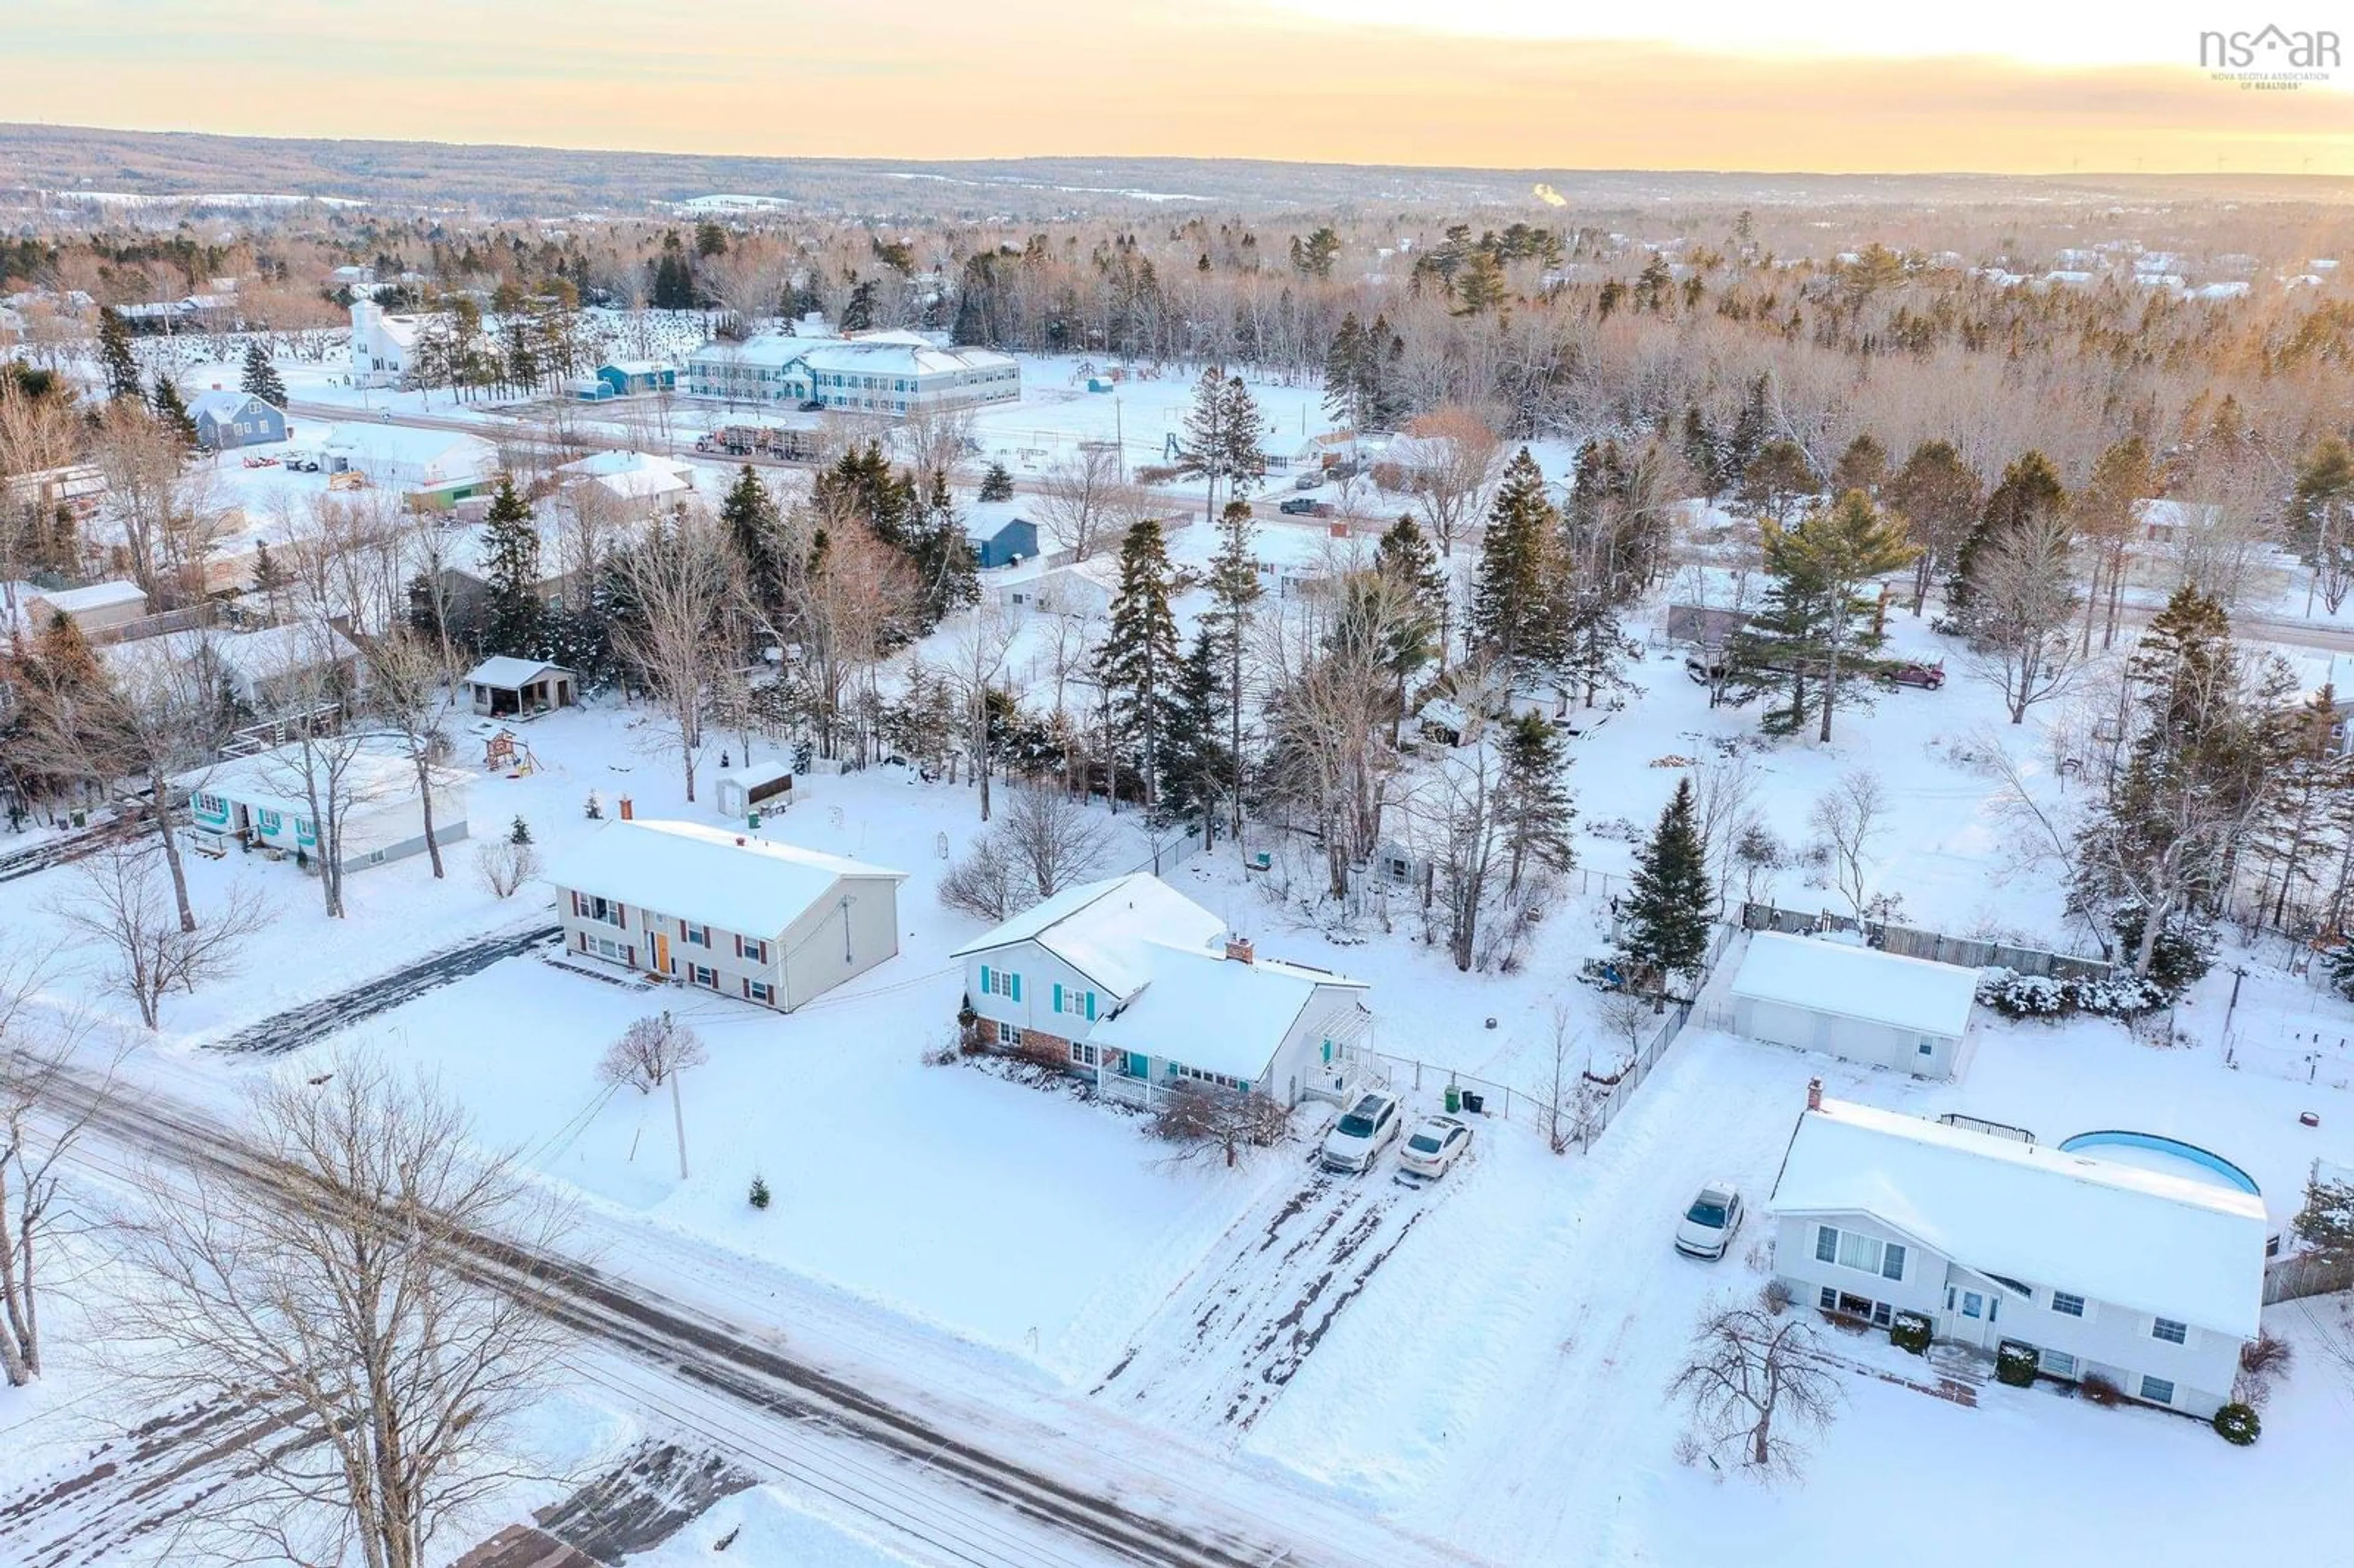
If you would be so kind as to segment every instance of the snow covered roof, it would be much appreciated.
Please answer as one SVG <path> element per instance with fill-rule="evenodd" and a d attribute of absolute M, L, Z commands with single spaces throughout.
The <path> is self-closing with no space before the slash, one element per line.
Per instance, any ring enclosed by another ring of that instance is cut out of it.
<path fill-rule="evenodd" d="M 343 633 L 331 627 L 288 626 L 217 635 L 213 640 L 213 652 L 225 668 L 254 683 L 267 683 L 289 674 L 357 657 L 358 650 Z"/>
<path fill-rule="evenodd" d="M 780 933 L 847 877 L 904 879 L 908 874 L 699 824 L 672 821 L 618 821 L 610 823 L 561 860 L 546 877 L 556 888 L 591 893 L 738 933 L 765 937 Z"/>
<path fill-rule="evenodd" d="M 950 956 L 960 958 L 1032 940 L 1125 1001 L 1153 979 L 1157 960 L 1169 949 L 1194 948 L 1205 951 L 1226 934 L 1225 922 L 1148 873 L 1135 874 L 1066 889 L 956 949 Z"/>
<path fill-rule="evenodd" d="M 556 471 L 577 482 L 595 482 L 621 499 L 645 499 L 693 488 L 686 466 L 674 461 L 635 450 L 600 451 L 562 465 Z"/>
<path fill-rule="evenodd" d="M 356 465 L 364 466 L 369 461 L 398 464 L 420 469 L 440 468 L 447 477 L 488 473 L 496 467 L 496 449 L 484 439 L 463 432 L 386 424 L 355 424 L 335 427 L 322 440 L 323 448 L 349 456 Z"/>
<path fill-rule="evenodd" d="M 117 579 L 72 589 L 38 590 L 38 597 L 51 610 L 71 616 L 93 610 L 145 602 L 145 592 L 132 581 Z"/>
<path fill-rule="evenodd" d="M 912 375 L 933 375 L 976 368 L 1012 369 L 1017 363 L 1011 355 L 982 348 L 938 346 L 921 334 L 901 331 L 882 331 L 846 338 L 770 333 L 756 334 L 738 342 L 714 340 L 695 351 L 689 363 L 734 364 L 779 368 L 803 360 L 812 371 Z"/>
<path fill-rule="evenodd" d="M 208 414 L 217 420 L 232 419 L 250 403 L 261 400 L 246 392 L 216 388 L 207 390 L 186 401 L 186 408 L 191 418 L 201 418 Z"/>
<path fill-rule="evenodd" d="M 254 808 L 308 817 L 312 811 L 301 743 L 294 743 L 182 774 L 174 783 Z M 345 813 L 350 817 L 412 804 L 417 799 L 417 764 L 396 745 L 365 744 L 346 764 L 321 759 L 313 765 L 323 779 L 332 765 L 340 775 L 338 789 L 346 800 Z M 468 774 L 459 769 L 432 767 L 437 817 L 463 819 Z"/>
<path fill-rule="evenodd" d="M 463 679 L 469 683 L 512 690 L 532 683 L 545 673 L 570 673 L 564 666 L 505 655 L 488 657 L 467 673 Z"/>
<path fill-rule="evenodd" d="M 1115 1016 L 1097 1023 L 1087 1037 L 1092 1044 L 1143 1054 L 1255 1084 L 1321 984 L 1363 991 L 1367 982 L 1274 960 L 1245 961 L 1201 948 L 1182 948 L 1155 942 L 1148 944 L 1151 976 L 1144 990 Z"/>
<path fill-rule="evenodd" d="M 1754 934 L 1732 985 L 1734 996 L 1805 1008 L 1923 1033 L 1957 1038 L 1967 1032 L 1979 976 L 1977 970 L 1820 939 L 1764 932 Z"/>
<path fill-rule="evenodd" d="M 2243 1339 L 2257 1333 L 2268 1226 L 2260 1196 L 2194 1179 L 1988 1135 L 1873 1107 L 1829 1100 L 1801 1115 L 1770 1204 L 1776 1213 L 1865 1213 L 1981 1274 L 2056 1288 Z"/>

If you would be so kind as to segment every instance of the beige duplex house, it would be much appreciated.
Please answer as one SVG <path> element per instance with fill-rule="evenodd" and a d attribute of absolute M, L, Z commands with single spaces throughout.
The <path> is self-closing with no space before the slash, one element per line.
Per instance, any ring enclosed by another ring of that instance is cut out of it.
<path fill-rule="evenodd" d="M 907 874 L 725 830 L 684 821 L 620 820 L 611 822 L 558 862 L 548 874 L 567 950 L 684 985 L 787 1012 L 897 954 L 896 891 Z"/>

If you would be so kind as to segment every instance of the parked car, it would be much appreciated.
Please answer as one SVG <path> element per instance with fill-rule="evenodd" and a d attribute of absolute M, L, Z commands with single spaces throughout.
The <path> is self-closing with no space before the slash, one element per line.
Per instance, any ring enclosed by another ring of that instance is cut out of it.
<path fill-rule="evenodd" d="M 1425 1118 L 1406 1139 L 1400 1150 L 1400 1165 L 1408 1172 L 1433 1179 L 1444 1176 L 1457 1160 L 1468 1151 L 1472 1139 L 1472 1128 L 1456 1117 L 1432 1116 Z"/>
<path fill-rule="evenodd" d="M 829 405 L 820 399 L 808 399 L 801 402 L 798 407 L 800 412 L 823 412 Z"/>
<path fill-rule="evenodd" d="M 1893 684 L 1911 686 L 1926 690 L 1941 689 L 1946 680 L 1946 672 L 1941 664 L 1931 664 L 1911 662 L 1898 662 L 1882 668 L 1882 679 Z"/>
<path fill-rule="evenodd" d="M 1723 1256 L 1744 1217 L 1743 1199 L 1736 1186 L 1728 1181 L 1715 1181 L 1702 1186 L 1675 1229 L 1674 1246 L 1679 1253 L 1697 1258 L 1714 1260 Z"/>
<path fill-rule="evenodd" d="M 1336 510 L 1331 503 L 1319 501 L 1304 496 L 1297 496 L 1281 501 L 1278 508 L 1281 514 L 1298 515 L 1328 516 L 1334 515 Z"/>
<path fill-rule="evenodd" d="M 1320 1158 L 1324 1170 L 1355 1174 L 1371 1169 L 1384 1149 L 1398 1139 L 1404 1118 L 1396 1097 L 1383 1092 L 1368 1092 L 1339 1119 L 1323 1142 Z"/>
<path fill-rule="evenodd" d="M 1324 474 L 1320 471 L 1311 471 L 1301 474 L 1294 481 L 1294 489 L 1300 491 L 1307 491 L 1318 488 L 1324 482 Z"/>

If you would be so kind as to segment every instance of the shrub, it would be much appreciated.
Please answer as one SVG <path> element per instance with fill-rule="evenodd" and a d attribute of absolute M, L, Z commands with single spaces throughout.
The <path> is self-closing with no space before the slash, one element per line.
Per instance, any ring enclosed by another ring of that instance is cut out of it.
<path fill-rule="evenodd" d="M 1891 1343 L 1898 1348 L 1917 1355 L 1925 1353 L 1932 1340 L 1933 1330 L 1929 1319 L 1917 1313 L 1905 1312 L 1897 1314 L 1889 1331 Z"/>
<path fill-rule="evenodd" d="M 2265 1331 L 2261 1331 L 2256 1339 L 2243 1345 L 2240 1353 L 2240 1365 L 2243 1372 L 2258 1376 L 2287 1372 L 2293 1360 L 2294 1347 L 2290 1342 Z"/>
<path fill-rule="evenodd" d="M 771 1192 L 763 1177 L 756 1172 L 751 1181 L 748 1194 L 748 1202 L 754 1209 L 763 1211 L 769 1207 L 771 1201 Z"/>
<path fill-rule="evenodd" d="M 2261 1422 L 2256 1411 L 2246 1404 L 2234 1402 L 2223 1404 L 2217 1410 L 2211 1422 L 2214 1430 L 2228 1442 L 2242 1446 L 2253 1445 L 2261 1432 Z"/>
<path fill-rule="evenodd" d="M 2078 1385 L 2081 1395 L 2093 1404 L 2103 1408 L 2113 1408 L 2124 1402 L 2124 1392 L 2114 1381 L 2099 1373 L 2090 1373 L 2082 1378 Z"/>
<path fill-rule="evenodd" d="M 1793 1298 L 1788 1287 L 1782 1279 L 1775 1278 L 1766 1281 L 1759 1290 L 1759 1303 L 1768 1314 L 1778 1317 L 1791 1307 Z"/>
<path fill-rule="evenodd" d="M 1996 1370 L 1998 1380 L 2008 1387 L 2031 1387 L 2037 1379 L 2039 1365 L 2038 1352 L 2033 1347 L 2008 1342 L 1999 1348 Z"/>
<path fill-rule="evenodd" d="M 2080 1014 L 2127 1019 L 2147 1015 L 2164 1006 L 2168 993 L 2157 981 L 2126 974 L 2055 980 L 1998 968 L 1984 971 L 1978 991 L 1978 1001 L 2008 1019 L 2054 1021 Z"/>

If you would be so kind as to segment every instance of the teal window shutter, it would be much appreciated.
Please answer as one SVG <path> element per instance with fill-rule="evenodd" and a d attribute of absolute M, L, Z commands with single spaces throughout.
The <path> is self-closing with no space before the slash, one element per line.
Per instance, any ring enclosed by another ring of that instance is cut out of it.
<path fill-rule="evenodd" d="M 1057 982 L 1052 986 L 1052 1011 L 1058 1015 L 1063 1012 L 1063 987 Z"/>
<path fill-rule="evenodd" d="M 983 964 L 981 969 L 981 989 L 984 994 L 990 994 L 991 991 L 991 971 L 990 966 Z"/>
<path fill-rule="evenodd" d="M 1091 1022 L 1097 1017 L 1097 1000 L 1096 993 L 1089 990 L 1085 996 L 1085 1017 Z"/>
<path fill-rule="evenodd" d="M 1011 999 L 1016 1001 L 1022 1001 L 1022 994 L 1021 977 L 1018 972 L 1014 972 L 1010 975 L 1011 988 Z"/>

